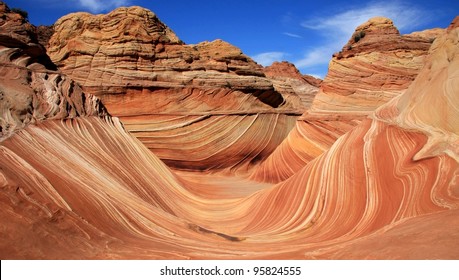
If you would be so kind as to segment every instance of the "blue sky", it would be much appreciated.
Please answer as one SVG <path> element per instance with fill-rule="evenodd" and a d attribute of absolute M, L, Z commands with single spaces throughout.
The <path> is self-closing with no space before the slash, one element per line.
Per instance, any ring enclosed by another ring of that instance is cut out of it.
<path fill-rule="evenodd" d="M 192 1 L 186 0 L 106 0 L 102 1 L 92 0 L 5 0 L 9 6 L 25 9 L 29 12 L 29 20 L 36 25 L 53 23 L 60 17 L 71 12 L 84 11 L 95 13 L 104 13 L 120 6 L 138 5 L 150 9 L 186 43 L 191 44 L 218 39 L 222 39 L 238 47 L 262 65 L 268 65 L 275 61 L 287 60 L 295 64 L 302 73 L 324 77 L 330 60 L 333 53 L 339 51 L 348 40 L 357 26 L 374 16 L 385 16 L 391 18 L 402 34 L 434 27 L 447 27 L 454 17 L 459 14 L 459 0 L 377 0 L 371 1 L 337 0 L 306 1 L 296 0 L 196 0 Z"/>

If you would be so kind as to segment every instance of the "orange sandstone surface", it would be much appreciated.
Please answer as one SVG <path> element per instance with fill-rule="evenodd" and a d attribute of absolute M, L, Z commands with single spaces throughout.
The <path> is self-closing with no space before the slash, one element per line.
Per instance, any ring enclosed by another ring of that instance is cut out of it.
<path fill-rule="evenodd" d="M 270 157 L 260 166 L 255 169 L 251 177 L 257 181 L 274 182 L 280 182 L 291 176 L 320 154 L 329 149 L 338 138 L 358 124 L 377 108 L 405 91 L 417 75 L 422 67 L 429 48 L 436 37 L 443 33 L 444 29 L 433 29 L 402 36 L 389 18 L 376 17 L 357 27 L 349 41 L 340 52 L 335 54 L 329 64 L 329 70 L 309 108 L 297 121 L 294 128 L 288 136 Z"/>
<path fill-rule="evenodd" d="M 0 258 L 5 259 L 361 259 L 458 259 L 459 163 L 458 127 L 459 113 L 459 25 L 457 20 L 437 37 L 429 50 L 425 50 L 416 78 L 393 98 L 363 114 L 331 114 L 326 121 L 314 113 L 314 106 L 296 122 L 310 124 L 305 130 L 293 129 L 287 118 L 301 101 L 301 94 L 295 94 L 291 80 L 285 80 L 284 91 L 276 89 L 276 82 L 260 69 L 256 76 L 245 68 L 244 74 L 217 70 L 198 83 L 195 79 L 200 75 L 182 70 L 180 75 L 195 75 L 181 87 L 159 86 L 147 76 L 156 72 L 131 68 L 135 64 L 126 63 L 127 70 L 102 60 L 115 59 L 103 52 L 130 51 L 115 45 L 99 44 L 96 51 L 91 43 L 103 33 L 122 43 L 124 36 L 144 36 L 139 24 L 155 20 L 151 13 L 137 7 L 117 10 L 108 15 L 94 16 L 87 14 L 69 15 L 58 21 L 50 46 L 60 41 L 59 25 L 75 18 L 89 17 L 76 22 L 82 25 L 74 37 L 74 50 L 63 49 L 59 60 L 51 56 L 56 66 L 50 62 L 35 38 L 23 34 L 29 24 L 0 3 L 0 94 L 0 220 Z M 294 149 L 317 155 L 305 160 L 277 182 L 238 175 L 241 165 L 250 163 L 256 172 L 258 167 L 287 170 L 294 161 L 293 155 L 265 164 L 286 141 Z M 128 33 L 115 37 L 108 29 L 95 36 L 103 17 L 126 26 L 136 26 L 140 35 Z M 148 104 L 161 104 L 151 96 L 157 93 L 161 96 L 174 95 L 162 108 L 172 114 L 149 113 L 148 120 L 138 111 L 146 110 L 141 98 Z M 156 42 L 164 42 L 164 48 L 187 48 L 164 26 Z M 234 76 L 231 82 L 242 87 L 230 90 L 215 84 L 223 77 Z M 164 70 L 167 84 L 176 83 L 177 74 L 170 64 Z M 141 23 L 137 20 L 125 21 L 117 13 L 143 15 Z M 184 104 L 197 104 L 197 114 L 177 103 L 180 95 Z M 264 84 L 246 91 L 247 78 Z M 164 151 L 175 145 L 178 155 L 171 160 Z M 149 147 L 149 132 L 164 131 Z M 317 150 L 300 138 L 306 137 L 322 144 Z M 234 102 L 217 105 L 218 93 L 226 90 L 221 99 Z M 231 134 L 247 134 L 249 140 L 231 139 Z M 212 157 L 205 156 L 205 149 L 225 150 L 222 155 L 212 151 Z M 253 102 L 257 112 L 248 113 L 247 102 Z M 276 107 L 271 102 L 280 96 L 283 101 Z M 149 57 L 149 68 L 159 60 Z M 265 91 L 278 97 L 265 99 Z M 266 134 L 277 141 L 259 139 Z M 134 86 L 126 81 L 137 76 Z M 200 105 L 206 97 L 211 105 Z M 146 48 L 140 42 L 132 48 Z M 95 74 L 106 75 L 107 79 L 99 79 Z M 139 60 L 143 57 L 120 56 Z M 184 129 L 178 134 L 174 126 Z M 84 29 L 85 24 L 97 29 Z M 323 81 L 319 94 L 324 94 Z"/>
<path fill-rule="evenodd" d="M 47 52 L 59 69 L 80 84 L 85 92 L 98 96 L 112 115 L 120 118 L 126 129 L 171 167 L 180 170 L 197 170 L 220 171 L 228 167 L 245 173 L 256 163 L 266 158 L 282 141 L 295 124 L 295 120 L 308 108 L 318 88 L 303 80 L 293 79 L 281 81 L 268 78 L 264 73 L 264 69 L 234 46 L 221 40 L 190 45 L 184 43 L 152 12 L 140 7 L 118 8 L 107 15 L 93 15 L 86 13 L 70 14 L 58 20 L 54 25 L 54 33 L 49 42 Z M 310 91 L 306 94 L 305 87 Z"/>

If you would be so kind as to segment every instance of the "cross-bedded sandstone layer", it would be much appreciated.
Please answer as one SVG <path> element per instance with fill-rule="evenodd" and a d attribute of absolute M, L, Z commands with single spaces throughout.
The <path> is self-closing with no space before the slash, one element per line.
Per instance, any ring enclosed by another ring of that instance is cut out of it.
<path fill-rule="evenodd" d="M 93 15 L 85 13 L 71 14 L 60 19 L 54 25 L 54 34 L 48 43 L 48 53 L 58 68 L 79 83 L 85 91 L 99 97 L 113 116 L 120 117 L 127 129 L 170 166 L 179 169 L 204 170 L 219 170 L 223 168 L 246 169 L 266 157 L 285 137 L 294 124 L 294 120 L 307 108 L 317 88 L 303 80 L 275 81 L 266 77 L 261 66 L 245 55 L 238 48 L 220 40 L 192 45 L 186 45 L 151 11 L 138 7 L 118 8 L 107 15 Z M 252 147 L 251 153 L 243 149 L 254 141 L 259 142 L 258 148 Z M 311 93 L 306 94 L 303 89 L 306 85 Z"/>
<path fill-rule="evenodd" d="M 27 98 L 13 98 L 16 105 L 4 100 L 0 103 L 5 112 L 15 112 L 15 127 L 0 141 L 0 213 L 1 223 L 0 255 L 1 259 L 54 259 L 58 258 L 135 259 L 259 259 L 310 258 L 405 259 L 458 258 L 457 217 L 459 206 L 458 118 L 459 24 L 457 18 L 444 34 L 440 35 L 432 46 L 417 77 L 405 92 L 384 105 L 368 118 L 362 120 L 337 139 L 326 151 L 278 184 L 259 183 L 234 176 L 231 181 L 219 174 L 203 181 L 185 172 L 177 172 L 170 169 L 140 141 L 126 130 L 118 118 L 109 116 L 94 96 L 72 91 L 72 80 L 58 72 L 51 71 L 40 63 L 16 65 L 32 59 L 20 51 L 27 46 L 13 47 L 20 55 L 19 61 L 7 51 L 1 52 L 3 73 L 10 74 L 5 69 L 21 69 L 1 80 L 0 85 L 15 84 L 13 88 L 5 86 L 7 93 L 33 91 L 47 101 L 30 103 Z M 24 79 L 23 75 L 45 74 L 54 77 L 49 84 L 44 77 Z M 32 109 L 22 110 L 16 109 L 25 104 Z M 301 141 L 292 145 L 303 149 Z M 30 111 L 38 118 L 29 120 Z"/>
<path fill-rule="evenodd" d="M 349 41 L 340 52 L 335 54 L 330 62 L 328 72 L 312 102 L 311 106 L 298 120 L 293 130 L 273 154 L 259 167 L 254 171 L 251 177 L 256 180 L 271 182 L 279 182 L 288 178 L 312 160 L 330 148 L 333 143 L 342 135 L 358 124 L 378 107 L 404 92 L 415 78 L 424 64 L 424 60 L 430 46 L 437 36 L 443 33 L 444 29 L 433 29 L 402 36 L 389 18 L 376 17 L 357 27 Z"/>
<path fill-rule="evenodd" d="M 44 47 L 37 42 L 36 29 L 19 14 L 10 12 L 9 8 L 2 3 L 0 10 L 1 15 L 0 22 L 0 116 L 0 139 L 5 139 L 18 130 L 29 124 L 45 119 L 57 119 L 72 118 L 84 115 L 98 115 L 103 116 L 108 114 L 100 100 L 90 95 L 84 95 L 78 84 L 58 72 L 56 68 L 47 55 Z"/>

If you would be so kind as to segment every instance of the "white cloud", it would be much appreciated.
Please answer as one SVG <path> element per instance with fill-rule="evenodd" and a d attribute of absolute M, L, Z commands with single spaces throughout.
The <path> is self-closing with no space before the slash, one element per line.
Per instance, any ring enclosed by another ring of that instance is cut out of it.
<path fill-rule="evenodd" d="M 329 44 L 326 46 L 318 47 L 313 49 L 305 54 L 304 57 L 294 62 L 297 68 L 305 68 L 321 64 L 328 64 L 331 58 L 331 54 L 333 54 L 334 44 Z"/>
<path fill-rule="evenodd" d="M 272 64 L 272 63 L 276 61 L 280 61 L 285 60 L 285 57 L 289 54 L 282 52 L 264 52 L 266 53 L 262 53 L 252 56 L 252 60 L 253 59 L 258 63 L 264 66 L 268 66 Z"/>
<path fill-rule="evenodd" d="M 303 38 L 303 37 L 297 34 L 286 32 L 284 32 L 283 35 L 284 35 L 295 38 Z"/>
<path fill-rule="evenodd" d="M 107 11 L 116 8 L 116 7 L 125 6 L 129 5 L 129 0 L 110 0 L 106 1 L 96 0 L 78 0 L 78 2 L 82 7 L 87 9 L 92 12 L 95 13 L 103 11 Z"/>
<path fill-rule="evenodd" d="M 308 73 L 307 75 L 311 76 L 318 79 L 322 79 L 322 80 L 324 79 L 324 75 L 322 74 Z"/>
<path fill-rule="evenodd" d="M 350 8 L 342 12 L 328 16 L 318 17 L 304 21 L 301 25 L 305 28 L 317 31 L 318 35 L 322 37 L 322 45 L 307 52 L 304 57 L 296 62 L 297 67 L 302 68 L 328 63 L 331 58 L 333 53 L 339 51 L 350 38 L 356 27 L 364 23 L 369 19 L 376 16 L 382 16 L 387 17 L 393 20 L 395 26 L 401 31 L 411 31 L 421 23 L 425 23 L 428 16 L 428 12 L 418 7 L 414 4 L 401 1 L 380 1 L 376 2 L 371 2 L 363 7 L 355 8 Z"/>
<path fill-rule="evenodd" d="M 400 1 L 381 1 L 377 2 L 372 2 L 362 8 L 355 8 L 327 17 L 321 17 L 306 21 L 302 23 L 302 26 L 306 28 L 318 30 L 333 30 L 339 33 L 349 34 L 353 32 L 357 26 L 365 22 L 369 19 L 376 16 L 383 16 L 392 19 L 399 30 L 402 30 L 413 27 L 422 22 L 421 19 L 425 20 L 427 13 L 413 4 Z"/>

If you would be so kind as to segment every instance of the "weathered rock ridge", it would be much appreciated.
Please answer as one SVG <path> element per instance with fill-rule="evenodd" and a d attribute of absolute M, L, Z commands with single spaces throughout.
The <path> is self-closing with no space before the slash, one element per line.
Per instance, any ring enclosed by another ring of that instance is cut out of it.
<path fill-rule="evenodd" d="M 288 178 L 325 151 L 327 151 L 338 138 L 358 124 L 380 106 L 404 92 L 416 77 L 422 67 L 429 48 L 436 37 L 444 33 L 444 29 L 433 29 L 402 36 L 389 18 L 376 17 L 357 27 L 349 41 L 339 53 L 335 54 L 329 64 L 329 70 L 312 102 L 311 106 L 299 119 L 291 133 L 268 159 L 254 171 L 252 178 L 257 180 L 273 182 L 279 182 Z M 272 168 L 279 165 L 281 168 Z M 288 165 L 282 164 L 289 161 Z"/>
<path fill-rule="evenodd" d="M 401 95 L 382 106 L 375 112 L 373 118 L 410 130 L 422 131 L 428 137 L 428 141 L 423 147 L 412 159 L 418 160 L 447 154 L 459 163 L 459 109 L 456 105 L 459 101 L 459 60 L 457 54 L 459 43 L 459 17 L 457 17 L 448 28 L 447 33 L 439 42 L 435 41 L 429 51 L 423 70 L 409 87 L 405 94 Z"/>
<path fill-rule="evenodd" d="M 253 164 L 267 157 L 285 137 L 294 124 L 295 120 L 309 105 L 316 88 L 303 80 L 292 79 L 288 81 L 272 80 L 265 76 L 263 67 L 242 53 L 240 49 L 220 40 L 192 45 L 186 45 L 150 11 L 139 7 L 117 9 L 105 15 L 93 15 L 86 13 L 70 14 L 58 20 L 54 25 L 55 31 L 48 44 L 48 52 L 54 63 L 65 73 L 80 84 L 84 90 L 99 97 L 112 115 L 121 118 L 127 129 L 170 166 L 181 169 L 210 170 L 232 167 L 250 168 Z M 250 144 L 255 138 L 258 144 L 254 149 Z M 303 93 L 306 86 L 311 93 Z"/>
<path fill-rule="evenodd" d="M 91 115 L 104 116 L 108 114 L 100 100 L 90 95 L 85 95 L 76 83 L 58 72 L 47 55 L 43 46 L 38 43 L 34 26 L 24 20 L 21 15 L 11 12 L 5 4 L 0 1 L 0 135 L 0 139 L 4 139 L 16 131 L 31 123 L 35 123 L 45 119 L 57 119 L 72 118 L 83 115 Z"/>
<path fill-rule="evenodd" d="M 183 98 L 181 92 L 184 88 L 205 90 L 212 89 L 225 89 L 229 94 L 224 100 L 232 98 L 250 100 L 250 110 L 269 110 L 280 107 L 287 110 L 295 110 L 295 100 L 291 101 L 275 91 L 272 82 L 265 77 L 262 67 L 243 54 L 240 49 L 220 40 L 192 45 L 186 45 L 150 11 L 139 7 L 118 8 L 107 15 L 93 15 L 85 13 L 70 14 L 57 21 L 54 26 L 54 34 L 49 42 L 48 53 L 59 68 L 80 83 L 84 89 L 106 100 L 108 95 L 123 97 L 129 90 L 146 89 L 153 91 L 166 88 L 169 92 L 164 96 L 159 92 L 154 94 L 154 99 L 161 99 L 175 94 L 176 102 Z M 224 105 L 221 97 L 216 97 L 220 100 L 208 106 L 194 108 L 194 111 L 232 110 L 231 105 Z M 166 112 L 184 112 L 171 101 L 171 107 L 166 106 L 149 108 L 153 111 Z M 106 105 L 110 108 L 112 102 L 109 99 Z M 235 109 L 249 110 L 248 107 Z M 211 94 L 207 94 L 209 99 L 213 99 Z"/>
<path fill-rule="evenodd" d="M 2 14 L 2 18 L 0 18 L 0 41 L 2 46 L 9 48 L 20 48 L 20 52 L 29 58 L 22 62 L 31 68 L 33 63 L 37 63 L 42 65 L 49 69 L 57 70 L 55 66 L 46 54 L 46 51 L 43 46 L 39 44 L 36 33 L 36 27 L 30 24 L 22 15 L 13 12 L 2 2 L 0 2 L 0 13 Z M 19 54 L 15 55 L 19 57 Z"/>
<path fill-rule="evenodd" d="M 405 90 L 415 78 L 424 64 L 424 58 L 434 39 L 445 31 L 441 29 L 431 30 L 423 32 L 418 32 L 411 35 L 401 35 L 390 19 L 380 17 L 376 17 L 357 27 L 349 41 L 339 53 L 335 54 L 329 65 L 329 71 L 321 86 L 321 90 L 315 99 L 311 111 L 316 112 L 326 112 L 356 114 L 368 114 Z"/>
<path fill-rule="evenodd" d="M 285 93 L 289 93 L 293 95 L 297 94 L 299 96 L 304 109 L 305 110 L 309 108 L 313 100 L 319 89 L 322 80 L 313 77 L 308 75 L 302 75 L 294 65 L 288 62 L 284 61 L 282 62 L 275 62 L 270 66 L 264 68 L 263 70 L 266 76 L 272 80 L 274 87 L 278 92 Z"/>

